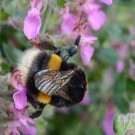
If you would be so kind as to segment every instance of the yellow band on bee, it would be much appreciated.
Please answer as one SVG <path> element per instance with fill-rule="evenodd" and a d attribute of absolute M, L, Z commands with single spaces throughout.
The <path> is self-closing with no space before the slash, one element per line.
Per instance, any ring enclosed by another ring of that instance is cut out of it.
<path fill-rule="evenodd" d="M 37 100 L 41 103 L 45 103 L 43 104 L 50 103 L 51 99 L 51 96 L 49 96 L 46 94 L 42 92 L 39 92 L 37 98 Z"/>
<path fill-rule="evenodd" d="M 48 63 L 47 67 L 48 65 L 48 69 L 55 70 L 59 70 L 61 66 L 62 60 L 59 56 L 55 54 L 51 54 L 50 58 L 48 62 Z"/>

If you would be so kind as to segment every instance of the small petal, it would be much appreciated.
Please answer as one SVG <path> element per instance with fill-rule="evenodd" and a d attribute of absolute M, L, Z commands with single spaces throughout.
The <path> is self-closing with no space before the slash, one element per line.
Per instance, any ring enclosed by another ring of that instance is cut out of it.
<path fill-rule="evenodd" d="M 74 29 L 75 25 L 74 17 L 73 16 L 70 12 L 70 8 L 68 4 L 66 4 L 64 9 L 62 11 L 61 9 L 62 18 L 62 22 L 61 29 L 63 34 L 69 33 L 70 32 Z"/>
<path fill-rule="evenodd" d="M 101 0 L 101 2 L 106 3 L 104 4 L 111 5 L 112 4 L 112 0 Z"/>
<path fill-rule="evenodd" d="M 74 20 L 72 15 L 68 13 L 69 14 L 65 14 L 63 17 L 63 21 L 61 27 L 62 32 L 63 34 L 71 32 L 75 26 Z"/>
<path fill-rule="evenodd" d="M 114 105 L 112 103 L 108 103 L 106 107 L 106 111 L 102 124 L 103 129 L 105 133 L 105 135 L 114 135 L 113 128 L 113 124 L 114 110 Z"/>
<path fill-rule="evenodd" d="M 98 30 L 104 25 L 106 17 L 105 16 L 104 12 L 99 10 L 98 10 L 91 12 L 88 16 L 88 20 L 92 29 L 94 30 Z"/>
<path fill-rule="evenodd" d="M 41 25 L 41 21 L 40 14 L 39 10 L 38 10 L 35 8 L 31 9 L 28 13 L 28 14 L 25 19 L 24 22 L 24 33 L 27 38 L 30 39 L 36 38 L 39 32 Z"/>
<path fill-rule="evenodd" d="M 100 5 L 91 1 L 92 0 L 87 0 L 82 6 L 83 10 L 88 14 L 92 11 L 98 10 L 100 7 Z"/>
<path fill-rule="evenodd" d="M 116 64 L 116 70 L 118 73 L 123 71 L 124 69 L 124 64 L 123 60 L 119 60 Z"/>
<path fill-rule="evenodd" d="M 30 0 L 31 9 L 32 8 L 34 8 L 36 3 L 36 0 Z"/>
<path fill-rule="evenodd" d="M 82 101 L 81 102 L 82 105 L 87 106 L 90 102 L 90 98 L 87 90 L 86 93 Z"/>
<path fill-rule="evenodd" d="M 37 5 L 36 6 L 39 11 L 41 10 L 42 6 L 42 0 L 37 0 Z"/>
<path fill-rule="evenodd" d="M 8 123 L 7 128 L 5 131 L 5 135 L 13 135 L 11 134 L 16 135 L 20 135 L 20 134 L 17 130 L 18 122 L 15 121 L 13 122 Z"/>
<path fill-rule="evenodd" d="M 85 33 L 81 36 L 80 46 L 85 46 L 83 45 L 89 44 L 87 45 L 94 43 L 97 39 L 97 37 L 91 35 L 91 34 L 87 32 Z"/>
<path fill-rule="evenodd" d="M 15 105 L 16 108 L 19 109 L 23 109 L 26 105 L 27 102 L 26 91 L 24 90 L 20 91 L 17 91 L 13 96 L 14 101 Z"/>
<path fill-rule="evenodd" d="M 84 64 L 84 65 L 88 65 L 90 60 L 93 55 L 94 51 L 94 48 L 88 45 L 84 45 L 86 46 L 81 47 L 80 53 L 81 53 L 82 60 Z"/>
<path fill-rule="evenodd" d="M 36 135 L 36 128 L 32 126 L 27 126 L 29 127 L 22 125 L 21 125 L 20 129 L 23 134 L 28 135 Z"/>

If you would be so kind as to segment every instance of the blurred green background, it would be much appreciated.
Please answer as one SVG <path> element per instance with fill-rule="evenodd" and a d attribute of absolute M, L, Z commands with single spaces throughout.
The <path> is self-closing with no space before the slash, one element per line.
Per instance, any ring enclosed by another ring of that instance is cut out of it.
<path fill-rule="evenodd" d="M 61 135 L 114 135 L 109 127 L 112 126 L 110 122 L 115 114 L 133 112 L 135 111 L 135 43 L 135 0 L 113 0 L 113 4 L 109 6 L 102 4 L 102 9 L 105 13 L 107 17 L 105 25 L 98 31 L 91 31 L 93 35 L 97 36 L 98 39 L 94 45 L 95 51 L 94 55 L 91 60 L 89 66 L 83 66 L 79 52 L 71 61 L 80 65 L 84 69 L 88 79 L 88 94 L 83 103 L 79 104 L 72 108 L 68 109 L 57 109 L 49 105 L 45 108 L 44 113 L 41 118 L 36 120 L 36 124 L 38 131 L 37 135 L 56 135 L 54 134 Z M 23 21 L 26 15 L 29 8 L 30 8 L 29 1 L 23 0 L 2 0 L 0 3 L 0 74 L 4 75 L 9 72 L 11 72 L 12 67 L 15 67 L 18 59 L 23 53 L 24 50 L 31 47 L 31 45 L 26 38 L 23 33 Z M 45 13 L 43 8 L 41 13 L 42 21 L 42 27 L 40 31 L 40 36 L 45 37 L 46 32 L 53 40 L 55 43 L 54 34 L 55 28 L 60 29 L 61 18 L 57 11 L 64 5 L 57 0 L 57 3 L 52 0 L 50 0 Z M 117 69 L 120 64 L 117 62 L 121 61 L 124 65 L 122 70 Z M 103 127 L 103 121 L 106 120 L 108 127 Z M 110 129 L 110 133 L 108 133 L 104 130 Z"/>

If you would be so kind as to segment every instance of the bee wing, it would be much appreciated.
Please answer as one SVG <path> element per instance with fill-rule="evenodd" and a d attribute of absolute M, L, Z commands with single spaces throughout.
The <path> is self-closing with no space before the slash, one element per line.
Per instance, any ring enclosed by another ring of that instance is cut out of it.
<path fill-rule="evenodd" d="M 34 80 L 35 78 L 35 85 L 38 90 L 41 91 L 46 94 L 50 96 L 51 96 L 58 91 L 65 87 L 65 86 L 69 81 L 73 75 L 74 74 L 74 70 L 64 71 L 60 71 L 48 70 L 44 70 L 39 72 L 35 75 Z"/>

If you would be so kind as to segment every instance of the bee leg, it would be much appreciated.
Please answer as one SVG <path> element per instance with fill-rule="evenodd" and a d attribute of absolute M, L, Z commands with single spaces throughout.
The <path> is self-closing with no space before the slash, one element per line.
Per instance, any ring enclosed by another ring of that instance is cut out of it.
<path fill-rule="evenodd" d="M 44 109 L 45 105 L 46 104 L 39 103 L 41 104 L 37 105 L 36 109 L 35 107 L 36 111 L 36 112 L 33 113 L 30 117 L 33 119 L 38 118 L 42 113 Z"/>

